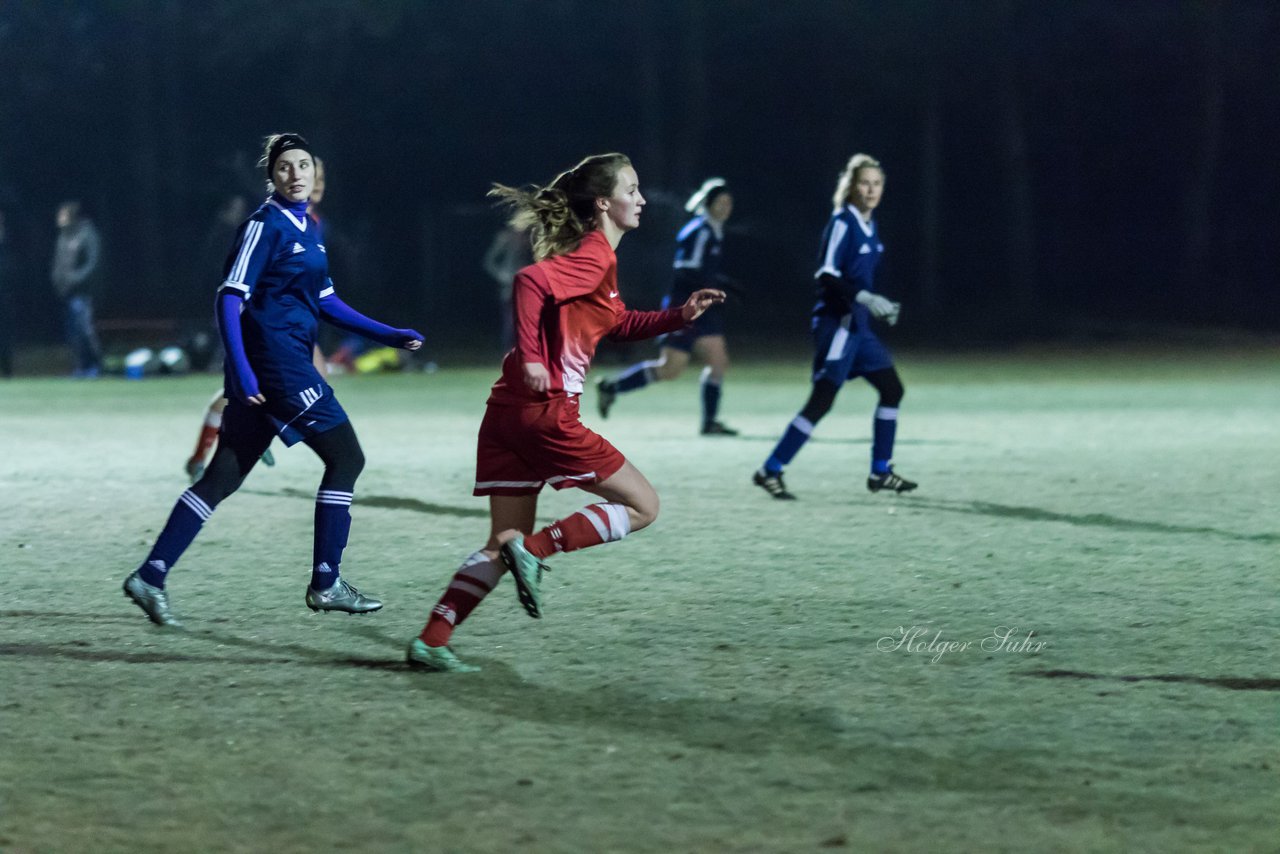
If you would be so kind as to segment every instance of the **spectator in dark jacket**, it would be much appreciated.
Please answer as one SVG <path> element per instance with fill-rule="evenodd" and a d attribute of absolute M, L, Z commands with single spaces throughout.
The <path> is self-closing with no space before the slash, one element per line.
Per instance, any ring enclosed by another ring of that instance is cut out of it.
<path fill-rule="evenodd" d="M 101 349 L 94 325 L 93 299 L 99 277 L 100 239 L 96 226 L 82 213 L 79 201 L 65 201 L 58 207 L 56 218 L 58 232 L 52 264 L 51 277 L 53 288 L 66 307 L 66 328 L 67 340 L 75 359 L 74 376 L 93 378 L 99 375 L 101 365 Z"/>

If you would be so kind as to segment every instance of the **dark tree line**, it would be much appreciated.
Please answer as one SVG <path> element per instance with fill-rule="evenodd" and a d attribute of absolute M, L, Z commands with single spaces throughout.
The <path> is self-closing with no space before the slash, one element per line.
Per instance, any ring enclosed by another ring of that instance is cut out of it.
<path fill-rule="evenodd" d="M 427 315 L 446 339 L 485 336 L 494 298 L 477 262 L 497 221 L 483 199 L 489 182 L 544 180 L 581 153 L 620 148 L 635 158 L 654 215 L 623 252 L 633 302 L 655 301 L 666 287 L 666 264 L 681 197 L 709 174 L 724 174 L 738 191 L 730 260 L 750 294 L 735 320 L 745 332 L 802 338 L 814 253 L 836 174 L 850 153 L 866 149 L 885 162 L 889 183 L 880 218 L 889 248 L 887 285 L 908 307 L 899 335 L 925 342 L 1057 334 L 1094 323 L 1124 321 L 1279 329 L 1280 143 L 1280 9 L 1264 0 L 1058 0 L 889 0 L 774 2 L 766 0 L 476 0 L 464 4 L 428 2 L 28 0 L 0 5 L 0 191 L 16 246 L 17 309 L 38 319 L 23 327 L 31 338 L 52 337 L 58 327 L 44 283 L 54 204 L 63 197 L 84 197 L 104 228 L 113 290 L 102 311 L 110 316 L 206 316 L 216 271 L 194 270 L 194 256 L 220 199 L 231 190 L 259 194 L 253 145 L 266 131 L 290 129 L 310 134 L 333 169 L 327 213 L 364 242 L 357 289 L 370 311 L 406 306 Z"/>

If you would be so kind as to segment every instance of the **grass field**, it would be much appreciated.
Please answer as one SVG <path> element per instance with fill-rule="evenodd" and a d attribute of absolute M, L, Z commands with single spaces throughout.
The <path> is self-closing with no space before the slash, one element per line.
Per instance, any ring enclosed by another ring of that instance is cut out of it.
<path fill-rule="evenodd" d="M 1279 352 L 1036 353 L 1005 357 L 900 357 L 906 387 L 896 463 L 923 486 L 911 497 L 872 496 L 863 489 L 873 394 L 851 385 L 787 474 L 799 502 L 774 502 L 747 480 L 808 392 L 803 362 L 741 366 L 726 385 L 725 420 L 744 431 L 736 440 L 695 436 L 695 376 L 622 399 L 602 431 L 653 480 L 664 500 L 657 525 L 619 544 L 555 558 L 542 622 L 526 619 L 507 580 L 457 634 L 454 648 L 483 673 L 444 676 L 408 671 L 401 656 L 456 566 L 487 534 L 485 502 L 470 496 L 475 435 L 494 368 L 334 380 L 370 459 L 359 485 L 344 575 L 388 604 L 372 617 L 313 616 L 303 605 L 318 462 L 305 448 L 283 452 L 221 507 L 169 579 L 170 595 L 187 631 L 159 631 L 119 594 L 184 487 L 181 469 L 215 378 L 126 381 L 21 380 L 0 384 L 0 561 L 0 852 L 317 852 L 1276 851 L 1280 809 Z M 547 494 L 539 514 L 549 520 L 585 502 L 582 492 Z"/>

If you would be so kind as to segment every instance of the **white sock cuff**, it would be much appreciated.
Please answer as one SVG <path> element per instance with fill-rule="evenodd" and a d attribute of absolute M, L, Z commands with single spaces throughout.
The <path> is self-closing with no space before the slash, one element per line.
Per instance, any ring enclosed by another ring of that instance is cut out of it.
<path fill-rule="evenodd" d="M 477 551 L 468 557 L 459 568 L 456 574 L 465 576 L 474 580 L 486 588 L 486 591 L 495 588 L 505 570 L 500 560 L 491 559 L 481 551 Z"/>
<path fill-rule="evenodd" d="M 598 503 L 581 509 L 576 513 L 587 519 L 593 527 L 603 543 L 615 542 L 622 539 L 630 533 L 630 522 L 626 506 L 614 503 Z M 601 518 L 602 513 L 605 518 Z"/>
<path fill-rule="evenodd" d="M 609 532 L 605 542 L 619 541 L 631 532 L 629 516 L 627 509 L 624 505 L 613 503 L 605 503 L 597 505 L 607 514 L 609 525 Z"/>
<path fill-rule="evenodd" d="M 483 563 L 487 563 L 492 560 L 485 554 L 483 550 L 478 550 L 466 558 L 461 564 L 460 569 L 465 569 L 473 565 Z"/>
<path fill-rule="evenodd" d="M 897 420 L 899 411 L 898 407 L 892 407 L 878 406 L 875 411 L 874 418 L 882 420 Z"/>
<path fill-rule="evenodd" d="M 814 429 L 814 424 L 803 416 L 797 415 L 790 424 L 806 435 L 811 435 Z"/>

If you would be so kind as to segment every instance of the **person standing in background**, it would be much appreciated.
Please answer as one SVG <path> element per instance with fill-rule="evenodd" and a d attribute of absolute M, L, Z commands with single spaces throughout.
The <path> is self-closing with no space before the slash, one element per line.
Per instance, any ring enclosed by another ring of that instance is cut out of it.
<path fill-rule="evenodd" d="M 101 369 L 101 349 L 94 325 L 94 311 L 93 300 L 99 277 L 100 239 L 97 229 L 83 212 L 80 201 L 70 200 L 59 205 L 56 216 L 58 230 L 51 270 L 51 281 L 56 294 L 63 300 L 66 310 L 66 336 L 75 360 L 74 377 L 97 378 Z"/>
<path fill-rule="evenodd" d="M 893 326 L 898 320 L 901 306 L 880 294 L 874 277 L 885 250 L 873 214 L 882 199 L 886 176 L 879 161 L 861 152 L 852 156 L 839 176 L 833 200 L 833 211 L 822 236 L 819 270 L 813 275 L 818 285 L 818 300 L 813 310 L 812 331 L 815 349 L 810 397 L 799 413 L 793 418 L 765 463 L 752 476 L 752 482 L 776 499 L 792 500 L 796 497 L 784 486 L 783 470 L 807 442 L 820 420 L 828 413 L 845 381 L 862 376 L 877 392 L 879 399 L 873 417 L 871 463 L 866 485 L 870 492 L 902 493 L 916 489 L 918 484 L 895 473 L 892 463 L 898 416 L 904 389 L 891 355 L 872 327 L 872 319 Z"/>
<path fill-rule="evenodd" d="M 512 293 L 514 276 L 519 270 L 533 262 L 529 233 L 507 225 L 496 233 L 482 261 L 483 268 L 496 284 L 500 303 L 501 329 L 501 342 L 504 353 L 514 347 L 514 316 L 512 308 Z"/>

